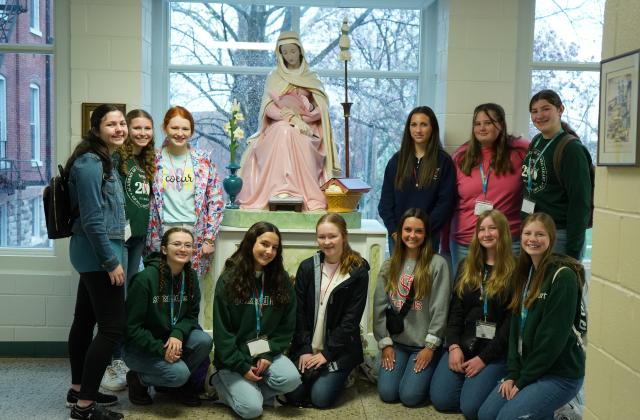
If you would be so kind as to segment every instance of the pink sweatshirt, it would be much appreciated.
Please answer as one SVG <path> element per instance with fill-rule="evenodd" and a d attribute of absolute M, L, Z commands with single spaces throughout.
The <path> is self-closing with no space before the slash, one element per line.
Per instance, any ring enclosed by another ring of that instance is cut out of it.
<path fill-rule="evenodd" d="M 459 147 L 453 155 L 456 169 L 456 182 L 458 197 L 458 202 L 452 219 L 451 228 L 452 238 L 458 243 L 465 245 L 470 245 L 474 233 L 477 217 L 474 213 L 475 205 L 477 200 L 492 202 L 494 208 L 504 213 L 509 223 L 512 236 L 518 236 L 521 222 L 520 211 L 522 203 L 523 191 L 521 168 L 530 142 L 520 137 L 512 141 L 511 162 L 515 172 L 498 176 L 491 170 L 488 181 L 486 198 L 482 190 L 482 183 L 479 166 L 473 167 L 470 176 L 466 176 L 461 170 L 458 163 L 467 147 L 466 143 Z M 483 147 L 482 151 L 484 172 L 486 177 L 492 156 L 492 149 Z"/>

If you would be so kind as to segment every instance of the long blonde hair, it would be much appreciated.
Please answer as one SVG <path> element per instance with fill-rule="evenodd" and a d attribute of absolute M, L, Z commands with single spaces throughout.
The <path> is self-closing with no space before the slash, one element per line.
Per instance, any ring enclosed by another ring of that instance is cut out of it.
<path fill-rule="evenodd" d="M 432 275 L 430 271 L 430 264 L 433 257 L 434 253 L 429 235 L 429 227 L 427 214 L 424 210 L 417 208 L 410 208 L 403 214 L 398 225 L 395 245 L 393 254 L 391 258 L 389 273 L 385 287 L 386 293 L 395 293 L 398 289 L 398 282 L 407 253 L 407 248 L 402 239 L 402 233 L 404 224 L 407 219 L 412 217 L 419 219 L 423 223 L 425 231 L 425 239 L 419 250 L 414 271 L 414 277 L 413 284 L 415 300 L 419 300 L 430 295 L 432 284 Z"/>
<path fill-rule="evenodd" d="M 484 267 L 487 255 L 486 249 L 481 245 L 478 236 L 481 223 L 488 218 L 492 219 L 498 230 L 499 234 L 496 249 L 495 263 L 487 282 L 486 288 L 488 297 L 492 298 L 496 297 L 506 300 L 510 299 L 508 295 L 512 287 L 512 279 L 516 266 L 512 251 L 512 242 L 509 224 L 505 216 L 500 211 L 493 209 L 484 212 L 478 216 L 474 234 L 469 249 L 469 253 L 464 261 L 454 291 L 461 299 L 465 288 L 473 290 L 479 289 L 483 279 Z"/>

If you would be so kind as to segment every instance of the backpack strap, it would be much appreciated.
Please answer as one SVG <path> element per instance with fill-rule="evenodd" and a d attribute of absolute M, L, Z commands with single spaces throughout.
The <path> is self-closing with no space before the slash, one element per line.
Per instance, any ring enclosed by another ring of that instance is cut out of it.
<path fill-rule="evenodd" d="M 577 342 L 577 343 L 583 351 L 587 349 L 585 349 L 585 344 L 581 334 L 577 329 L 575 325 L 575 318 L 574 316 L 574 321 L 572 324 L 572 330 L 576 338 Z M 561 271 L 566 268 L 566 269 L 570 269 L 571 268 L 564 266 L 560 266 L 556 271 L 554 275 L 552 280 L 552 284 L 554 283 L 556 279 L 560 272 Z M 580 304 L 581 306 L 581 296 L 579 296 L 578 311 L 581 311 Z"/>
<path fill-rule="evenodd" d="M 553 167 L 560 184 L 564 188 L 563 182 L 561 174 L 561 164 L 563 156 L 564 150 L 569 143 L 573 141 L 580 141 L 577 137 L 569 133 L 565 133 L 559 140 L 554 151 L 553 160 Z"/>

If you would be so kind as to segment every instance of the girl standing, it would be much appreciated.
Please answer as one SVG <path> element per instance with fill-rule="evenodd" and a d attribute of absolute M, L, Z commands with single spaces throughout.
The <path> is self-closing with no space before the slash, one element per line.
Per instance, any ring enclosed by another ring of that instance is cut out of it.
<path fill-rule="evenodd" d="M 570 401 L 579 391 L 584 380 L 585 356 L 580 336 L 575 327 L 579 315 L 583 269 L 580 263 L 572 258 L 551 253 L 556 239 L 556 229 L 551 217 L 543 213 L 534 213 L 523 220 L 521 243 L 521 252 L 516 269 L 516 284 L 510 308 L 513 312 L 511 320 L 508 353 L 508 373 L 504 381 L 496 386 L 480 409 L 479 419 L 512 419 L 524 416 L 533 419 L 553 418 L 554 411 Z"/>
<path fill-rule="evenodd" d="M 479 215 L 467 257 L 461 261 L 449 310 L 446 338 L 448 349 L 441 358 L 434 373 L 431 389 L 431 400 L 435 408 L 441 411 L 462 411 L 466 419 L 476 419 L 479 408 L 495 385 L 507 373 L 506 362 L 507 344 L 509 332 L 509 306 L 513 290 L 512 279 L 515 268 L 515 261 L 512 254 L 510 223 L 499 210 L 486 210 Z"/>
<path fill-rule="evenodd" d="M 578 260 L 583 257 L 585 246 L 585 232 L 588 227 L 591 213 L 592 186 L 590 172 L 592 161 L 589 153 L 579 140 L 574 130 L 561 120 L 565 108 L 558 94 L 551 90 L 542 90 L 533 96 L 529 105 L 531 120 L 540 133 L 533 138 L 524 162 L 522 174 L 525 191 L 522 209 L 524 215 L 536 212 L 543 212 L 551 216 L 558 230 L 554 251 L 568 255 Z"/>
<path fill-rule="evenodd" d="M 197 273 L 191 268 L 190 261 L 194 245 L 192 233 L 187 229 L 176 227 L 170 229 L 163 235 L 160 252 L 152 254 L 144 260 L 147 267 L 130 282 L 126 304 L 127 317 L 125 361 L 131 370 L 127 374 L 129 399 L 133 404 L 142 405 L 152 404 L 152 400 L 148 393 L 148 386 L 179 388 L 178 397 L 183 404 L 190 406 L 200 405 L 200 401 L 189 381 L 192 372 L 207 358 L 212 347 L 212 338 L 198 327 L 198 318 L 200 306 L 200 293 Z"/>
<path fill-rule="evenodd" d="M 263 404 L 272 404 L 276 395 L 291 392 L 302 383 L 296 367 L 283 353 L 290 345 L 296 322 L 296 298 L 294 289 L 283 266 L 281 236 L 277 227 L 267 222 L 257 222 L 248 230 L 235 253 L 226 261 L 224 270 L 217 281 L 214 300 L 213 324 L 215 352 L 214 364 L 218 371 L 213 377 L 214 385 L 222 401 L 242 418 L 255 418 L 262 414 Z"/>
<path fill-rule="evenodd" d="M 448 266 L 444 258 L 434 253 L 428 236 L 429 228 L 425 212 L 421 209 L 408 209 L 400 219 L 397 234 L 398 238 L 391 259 L 387 260 L 381 268 L 375 292 L 373 314 L 375 338 L 381 351 L 381 364 L 378 379 L 378 392 L 383 402 L 395 402 L 399 400 L 406 406 L 413 407 L 424 403 L 428 397 L 431 379 L 438 357 L 446 324 L 451 289 Z M 404 313 L 404 317 L 400 319 L 400 329 L 392 321 L 400 316 L 398 312 Z"/>
<path fill-rule="evenodd" d="M 430 225 L 427 234 L 435 252 L 439 249 L 439 232 L 448 220 L 455 203 L 455 171 L 450 157 L 444 150 L 440 141 L 438 121 L 432 109 L 424 105 L 413 109 L 406 120 L 400 151 L 393 155 L 386 166 L 378 210 L 390 237 L 390 251 L 394 250 L 393 242 L 399 240 L 396 233 L 400 230 L 399 220 L 409 208 L 420 208 L 429 216 Z"/>
<path fill-rule="evenodd" d="M 117 172 L 112 160 L 112 155 L 124 142 L 128 132 L 125 118 L 121 111 L 113 105 L 104 104 L 97 107 L 91 115 L 91 127 L 66 163 L 65 169 L 69 176 L 70 203 L 72 208 L 77 208 L 79 215 L 73 225 L 70 246 L 70 258 L 74 269 L 80 273 L 73 321 L 69 335 L 69 350 L 72 384 L 67 394 L 67 405 L 72 407 L 70 419 L 121 419 L 123 415 L 103 409 L 101 405 L 114 405 L 118 397 L 98 393 L 99 386 L 115 346 L 121 341 L 125 322 L 124 291 L 125 273 L 122 266 L 125 222 L 124 196 Z M 94 330 L 97 322 L 98 328 L 94 338 Z"/>
<path fill-rule="evenodd" d="M 352 250 L 348 242 L 346 221 L 338 213 L 328 213 L 319 219 L 316 226 L 316 236 L 320 251 L 300 264 L 296 277 L 295 285 L 297 298 L 296 330 L 290 352 L 302 376 L 303 383 L 294 392 L 287 394 L 287 400 L 296 405 L 312 405 L 319 408 L 328 408 L 334 405 L 351 371 L 363 361 L 363 350 L 360 335 L 360 323 L 367 299 L 369 265 L 357 252 Z"/>
<path fill-rule="evenodd" d="M 456 186 L 458 199 L 451 223 L 451 246 L 453 267 L 455 272 L 460 261 L 468 254 L 470 245 L 474 238 L 477 217 L 486 210 L 499 209 L 507 218 L 512 238 L 517 238 L 520 232 L 522 193 L 521 168 L 529 143 L 523 139 L 508 134 L 504 109 L 500 105 L 493 103 L 477 105 L 474 111 L 471 139 L 457 149 L 453 156 L 456 169 Z M 519 251 L 519 240 L 514 242 L 514 254 Z"/>
<path fill-rule="evenodd" d="M 208 270 L 210 258 L 214 250 L 214 243 L 222 217 L 223 204 L 219 178 L 214 164 L 205 153 L 190 147 L 189 143 L 194 131 L 194 121 L 190 111 L 180 106 L 169 108 L 164 118 L 163 127 L 167 137 L 163 146 L 157 153 L 155 161 L 157 170 L 152 187 L 152 196 L 150 206 L 150 219 L 146 246 L 148 252 L 159 251 L 160 239 L 165 231 L 172 227 L 185 227 L 194 233 L 194 242 L 192 265 L 201 278 Z"/>

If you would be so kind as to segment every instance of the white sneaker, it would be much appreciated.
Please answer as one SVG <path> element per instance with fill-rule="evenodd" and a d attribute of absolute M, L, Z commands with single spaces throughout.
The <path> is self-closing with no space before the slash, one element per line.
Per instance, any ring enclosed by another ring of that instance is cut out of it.
<path fill-rule="evenodd" d="M 126 388 L 126 373 L 122 375 L 116 367 L 116 360 L 106 368 L 103 378 L 102 377 L 101 386 L 106 389 L 115 392 L 123 390 Z"/>
<path fill-rule="evenodd" d="M 129 369 L 125 363 L 122 359 L 116 359 L 112 361 L 111 366 L 115 369 L 119 376 L 122 376 L 122 378 L 126 378 L 126 374 L 128 373 Z"/>

